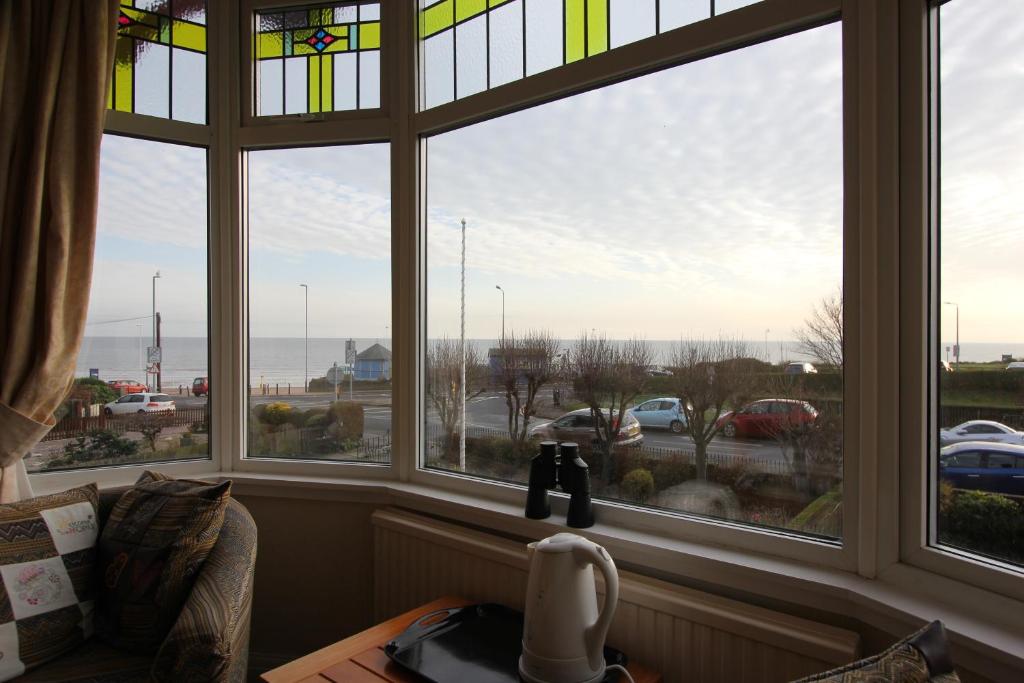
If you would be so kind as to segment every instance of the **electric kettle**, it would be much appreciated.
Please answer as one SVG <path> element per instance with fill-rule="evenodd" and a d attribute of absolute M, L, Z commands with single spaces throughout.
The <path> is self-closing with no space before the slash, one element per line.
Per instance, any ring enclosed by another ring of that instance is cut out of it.
<path fill-rule="evenodd" d="M 604 548 L 580 536 L 569 533 L 561 533 L 529 545 L 530 569 L 527 589 L 522 647 L 519 668 L 520 676 L 529 683 L 593 683 L 602 680 L 605 672 L 604 643 L 618 599 L 618 577 L 614 563 Z M 594 565 L 599 568 L 605 579 L 605 597 L 603 609 L 598 613 L 596 589 L 593 570 Z"/>

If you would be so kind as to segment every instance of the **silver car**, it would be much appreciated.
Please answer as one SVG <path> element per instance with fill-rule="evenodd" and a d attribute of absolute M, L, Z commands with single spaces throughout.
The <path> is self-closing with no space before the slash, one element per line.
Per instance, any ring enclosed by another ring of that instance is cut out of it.
<path fill-rule="evenodd" d="M 589 408 L 583 408 L 568 413 L 551 422 L 540 424 L 530 430 L 530 437 L 539 439 L 576 442 L 582 444 L 590 444 L 596 440 L 596 436 L 593 416 Z M 620 446 L 641 446 L 643 439 L 640 424 L 631 411 L 627 410 L 624 416 L 624 422 L 618 434 L 615 445 Z M 616 415 L 618 411 L 609 411 Z"/>
<path fill-rule="evenodd" d="M 945 446 L 952 444 L 971 441 L 1008 443 L 1020 445 L 1024 443 L 1024 433 L 998 422 L 986 420 L 969 420 L 955 427 L 948 429 L 941 429 L 939 433 L 940 445 Z"/>

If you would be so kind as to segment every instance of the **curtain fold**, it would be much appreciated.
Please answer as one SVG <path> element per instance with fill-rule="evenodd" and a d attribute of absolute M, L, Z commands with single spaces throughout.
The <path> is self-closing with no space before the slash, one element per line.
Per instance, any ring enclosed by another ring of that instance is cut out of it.
<path fill-rule="evenodd" d="M 18 465 L 24 472 L 23 457 L 54 424 L 53 413 L 63 400 L 72 381 L 76 357 L 82 339 L 90 289 L 96 225 L 100 147 L 109 77 L 112 72 L 118 0 L 7 0 L 0 3 L 0 469 L 0 502 L 14 501 L 27 494 L 18 483 Z"/>

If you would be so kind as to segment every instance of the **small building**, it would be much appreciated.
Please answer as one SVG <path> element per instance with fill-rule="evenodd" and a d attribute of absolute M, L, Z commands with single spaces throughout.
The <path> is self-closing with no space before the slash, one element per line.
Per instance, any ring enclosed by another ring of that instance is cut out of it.
<path fill-rule="evenodd" d="M 391 361 L 392 355 L 391 351 L 380 344 L 376 343 L 356 355 L 354 374 L 355 380 L 391 380 Z"/>

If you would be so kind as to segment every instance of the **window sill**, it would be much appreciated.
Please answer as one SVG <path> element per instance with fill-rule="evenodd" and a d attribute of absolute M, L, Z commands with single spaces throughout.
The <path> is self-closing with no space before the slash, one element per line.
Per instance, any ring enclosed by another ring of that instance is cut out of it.
<path fill-rule="evenodd" d="M 951 635 L 957 664 L 995 680 L 1018 679 L 1024 671 L 1024 641 L 1020 634 L 1019 616 L 1024 610 L 1024 603 L 905 564 L 896 564 L 883 571 L 878 579 L 867 579 L 852 572 L 670 537 L 661 534 L 599 523 L 581 533 L 606 547 L 623 568 L 752 601 L 787 604 L 800 610 L 851 618 L 895 636 L 906 634 L 932 619 L 942 619 Z M 330 500 L 398 506 L 520 538 L 538 539 L 567 529 L 563 526 L 565 501 L 554 499 L 552 517 L 544 521 L 523 518 L 521 506 L 462 492 L 454 492 L 427 485 L 386 480 L 272 475 L 234 472 L 223 475 L 234 480 L 234 492 L 239 495 Z"/>

